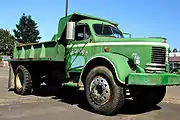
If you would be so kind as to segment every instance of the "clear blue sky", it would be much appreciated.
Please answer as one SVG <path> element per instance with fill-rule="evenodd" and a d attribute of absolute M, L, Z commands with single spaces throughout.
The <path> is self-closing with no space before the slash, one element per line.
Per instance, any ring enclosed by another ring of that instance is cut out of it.
<path fill-rule="evenodd" d="M 161 36 L 167 38 L 171 48 L 175 48 L 175 47 L 180 49 L 180 36 L 179 38 L 180 30 L 180 0 L 69 0 L 69 13 L 78 12 L 97 16 L 114 21 L 119 23 L 119 27 L 124 31 L 132 33 L 132 37 L 138 37 Z M 46 41 L 52 38 L 53 34 L 57 32 L 57 24 L 60 18 L 64 16 L 65 6 L 65 0 L 28 0 L 30 1 L 24 0 L 1 0 L 0 9 L 0 28 L 8 29 L 12 33 L 12 31 L 15 27 L 23 13 L 27 15 L 31 15 L 34 20 L 38 23 L 39 28 L 42 39 L 41 41 Z"/>

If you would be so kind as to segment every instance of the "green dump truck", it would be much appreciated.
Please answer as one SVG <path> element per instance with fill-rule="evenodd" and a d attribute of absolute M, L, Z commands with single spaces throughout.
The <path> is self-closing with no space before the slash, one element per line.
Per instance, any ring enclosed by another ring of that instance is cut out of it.
<path fill-rule="evenodd" d="M 169 46 L 166 42 L 165 38 L 158 37 L 138 38 L 124 37 L 124 33 L 119 29 L 118 24 L 107 20 L 92 16 L 76 13 L 74 13 L 60 19 L 58 26 L 58 32 L 53 37 L 51 41 L 39 43 L 22 45 L 15 44 L 13 58 L 9 62 L 10 67 L 9 72 L 9 82 L 8 86 L 9 90 L 13 89 L 17 93 L 22 95 L 29 94 L 38 89 L 41 83 L 45 82 L 48 86 L 56 84 L 80 88 L 84 88 L 86 98 L 88 103 L 96 112 L 107 115 L 115 114 L 124 104 L 127 97 L 131 97 L 138 106 L 151 107 L 161 102 L 165 95 L 166 91 L 166 86 L 180 85 L 180 75 L 169 72 L 168 56 Z"/>

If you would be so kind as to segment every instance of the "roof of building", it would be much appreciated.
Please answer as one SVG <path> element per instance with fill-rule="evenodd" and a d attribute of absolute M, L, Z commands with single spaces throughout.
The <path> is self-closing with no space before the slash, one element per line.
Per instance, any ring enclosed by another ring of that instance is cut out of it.
<path fill-rule="evenodd" d="M 169 62 L 180 62 L 180 52 L 172 52 L 170 53 L 169 54 Z"/>
<path fill-rule="evenodd" d="M 180 57 L 169 57 L 169 62 L 180 62 Z"/>

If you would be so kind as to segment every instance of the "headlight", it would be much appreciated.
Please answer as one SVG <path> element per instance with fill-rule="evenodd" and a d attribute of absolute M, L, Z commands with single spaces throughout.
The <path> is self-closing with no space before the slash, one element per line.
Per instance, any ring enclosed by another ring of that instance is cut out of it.
<path fill-rule="evenodd" d="M 140 57 L 135 53 L 132 54 L 133 58 L 134 64 L 139 65 L 140 65 Z"/>

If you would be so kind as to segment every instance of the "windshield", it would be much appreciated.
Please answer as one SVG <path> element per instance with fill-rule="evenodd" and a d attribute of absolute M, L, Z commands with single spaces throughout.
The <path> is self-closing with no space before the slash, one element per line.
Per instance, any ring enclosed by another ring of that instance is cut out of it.
<path fill-rule="evenodd" d="M 123 36 L 121 32 L 116 28 L 109 25 L 99 24 L 94 24 L 93 26 L 94 30 L 97 35 L 106 36 L 108 36 L 118 38 L 122 38 Z"/>

